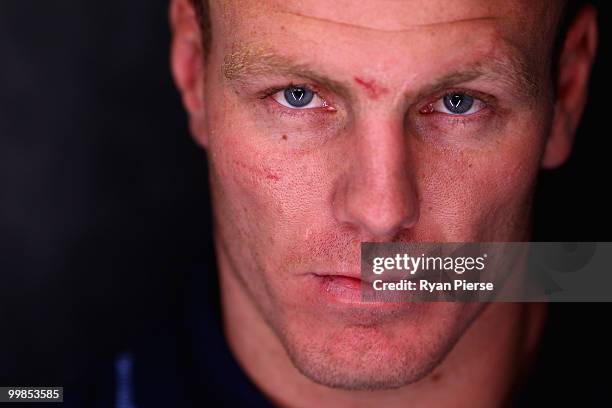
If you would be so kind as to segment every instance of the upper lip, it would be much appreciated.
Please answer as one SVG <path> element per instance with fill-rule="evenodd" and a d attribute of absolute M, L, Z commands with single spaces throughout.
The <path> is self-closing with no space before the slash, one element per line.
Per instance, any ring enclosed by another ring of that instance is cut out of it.
<path fill-rule="evenodd" d="M 312 273 L 318 277 L 338 277 L 349 278 L 359 280 L 363 282 L 370 283 L 370 284 L 374 282 L 374 280 L 380 279 L 379 277 L 373 276 L 369 278 L 364 278 L 361 273 L 343 272 L 335 272 L 329 271 L 331 272 L 318 272 Z"/>
<path fill-rule="evenodd" d="M 321 277 L 343 277 L 357 279 L 362 280 L 362 278 L 361 273 L 357 273 L 340 271 L 321 271 L 319 272 L 313 272 L 314 275 Z"/>
<path fill-rule="evenodd" d="M 357 273 L 345 271 L 327 271 L 325 272 L 314 272 L 313 274 L 318 277 L 341 277 L 354 279 L 359 280 L 366 283 L 373 284 L 377 280 L 381 280 L 390 283 L 395 282 L 399 282 L 402 280 L 415 280 L 419 278 L 415 275 L 403 276 L 386 276 L 383 274 L 379 275 L 371 274 L 368 276 L 362 276 L 361 272 Z"/>

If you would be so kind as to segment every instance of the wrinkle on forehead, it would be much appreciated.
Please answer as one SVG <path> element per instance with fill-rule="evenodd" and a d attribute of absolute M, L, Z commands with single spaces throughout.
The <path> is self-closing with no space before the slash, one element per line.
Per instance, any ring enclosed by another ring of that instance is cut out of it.
<path fill-rule="evenodd" d="M 258 8 L 265 7 L 268 13 L 277 13 L 325 24 L 330 24 L 358 29 L 382 32 L 398 32 L 407 31 L 423 28 L 435 28 L 446 25 L 484 21 L 492 21 L 516 17 L 521 15 L 527 5 L 526 0 L 463 0 L 459 1 L 437 0 L 380 0 L 366 1 L 345 0 L 325 1 L 273 0 L 263 1 L 259 0 Z M 539 5 L 530 5 L 529 11 L 535 11 Z"/>
<path fill-rule="evenodd" d="M 343 27 L 357 29 L 373 31 L 385 33 L 399 33 L 412 31 L 425 28 L 434 28 L 445 25 L 465 23 L 481 22 L 493 22 L 499 19 L 499 17 L 493 16 L 488 16 L 468 18 L 463 18 L 454 20 L 417 24 L 404 25 L 400 28 L 392 28 L 374 27 L 353 23 L 341 21 L 320 17 L 306 15 L 298 12 L 284 11 L 276 11 L 276 13 L 289 15 L 300 18 L 327 24 L 332 24 Z"/>

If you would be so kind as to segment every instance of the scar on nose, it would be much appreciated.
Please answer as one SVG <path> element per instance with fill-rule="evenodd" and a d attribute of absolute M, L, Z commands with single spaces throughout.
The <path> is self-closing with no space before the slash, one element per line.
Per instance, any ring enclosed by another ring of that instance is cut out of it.
<path fill-rule="evenodd" d="M 376 82 L 374 79 L 368 80 L 355 76 L 354 79 L 356 83 L 362 87 L 370 98 L 376 100 L 381 96 L 387 93 L 388 91 L 387 89 L 376 84 Z"/>

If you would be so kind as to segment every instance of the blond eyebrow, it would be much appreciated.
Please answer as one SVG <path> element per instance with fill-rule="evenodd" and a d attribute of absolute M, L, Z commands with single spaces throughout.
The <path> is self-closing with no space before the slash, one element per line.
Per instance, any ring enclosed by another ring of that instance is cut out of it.
<path fill-rule="evenodd" d="M 420 98 L 436 93 L 454 85 L 471 81 L 481 77 L 490 77 L 500 82 L 514 92 L 517 97 L 523 97 L 527 99 L 535 99 L 540 91 L 539 84 L 525 61 L 519 58 L 512 58 L 508 60 L 503 60 L 490 58 L 465 67 L 436 80 L 434 83 L 430 84 L 419 90 L 413 98 L 417 100 Z"/>
<path fill-rule="evenodd" d="M 348 84 L 328 78 L 304 62 L 300 62 L 288 57 L 268 50 L 260 46 L 239 47 L 225 56 L 222 68 L 223 75 L 229 82 L 247 82 L 251 77 L 270 75 L 289 75 L 308 79 L 339 93 L 347 95 L 349 86 Z M 516 56 L 506 59 L 490 58 L 463 66 L 423 87 L 414 94 L 407 92 L 412 99 L 418 100 L 450 86 L 474 80 L 480 77 L 491 77 L 500 81 L 514 91 L 518 97 L 535 98 L 539 91 L 539 87 L 525 59 Z"/>
<path fill-rule="evenodd" d="M 344 94 L 346 86 L 339 81 L 333 80 L 323 75 L 316 70 L 312 68 L 306 63 L 300 63 L 289 57 L 265 50 L 257 46 L 253 47 L 242 47 L 233 51 L 225 56 L 222 68 L 223 75 L 228 81 L 235 82 L 245 82 L 251 77 L 263 75 L 291 75 L 311 80 L 328 88 Z"/>

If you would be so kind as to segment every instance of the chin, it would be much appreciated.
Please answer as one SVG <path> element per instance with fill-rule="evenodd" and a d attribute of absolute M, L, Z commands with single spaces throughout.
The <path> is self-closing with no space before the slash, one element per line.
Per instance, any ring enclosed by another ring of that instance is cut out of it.
<path fill-rule="evenodd" d="M 350 390 L 379 390 L 399 388 L 423 379 L 435 369 L 447 355 L 475 317 L 477 310 L 457 304 L 437 303 L 430 304 L 426 311 L 413 318 L 406 317 L 378 324 L 344 324 L 334 319 L 318 318 L 309 321 L 294 319 L 280 331 L 279 336 L 295 367 L 306 377 L 316 383 L 329 387 Z"/>

